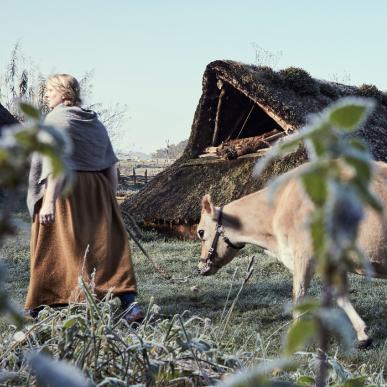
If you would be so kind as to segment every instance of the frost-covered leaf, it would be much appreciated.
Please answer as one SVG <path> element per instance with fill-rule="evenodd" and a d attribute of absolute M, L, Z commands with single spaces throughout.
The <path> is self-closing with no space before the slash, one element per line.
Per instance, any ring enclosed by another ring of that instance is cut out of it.
<path fill-rule="evenodd" d="M 313 377 L 304 375 L 298 378 L 297 383 L 303 386 L 315 386 L 315 379 Z"/>
<path fill-rule="evenodd" d="M 210 344 L 209 344 L 205 341 L 201 339 L 195 339 L 195 338 L 190 341 L 191 345 L 201 352 L 207 352 L 211 350 L 212 348 Z"/>
<path fill-rule="evenodd" d="M 63 325 L 63 328 L 68 329 L 72 328 L 75 325 L 76 321 L 74 318 L 72 318 L 68 319 Z"/>
<path fill-rule="evenodd" d="M 16 372 L 2 371 L 0 371 L 0 381 L 1 385 L 11 385 L 10 382 L 18 378 L 19 376 L 20 375 Z M 5 383 L 8 382 L 7 384 Z"/>
<path fill-rule="evenodd" d="M 67 153 L 70 153 L 72 149 L 72 144 L 71 140 L 68 135 L 63 132 L 58 130 L 51 126 L 43 125 L 40 130 L 38 134 L 38 139 L 44 143 L 53 145 L 62 149 Z"/>
<path fill-rule="evenodd" d="M 312 312 L 313 311 L 317 309 L 320 305 L 320 304 L 318 301 L 318 300 L 311 298 L 306 298 L 308 299 L 304 299 L 296 305 L 294 306 L 293 310 L 303 314 L 304 313 Z"/>
<path fill-rule="evenodd" d="M 320 320 L 325 327 L 335 336 L 339 339 L 342 345 L 345 350 L 351 349 L 353 345 L 354 335 L 354 331 L 352 326 L 349 321 L 341 310 L 336 309 L 332 309 L 322 308 L 318 313 Z"/>
<path fill-rule="evenodd" d="M 379 212 L 383 212 L 384 208 L 383 205 L 380 200 L 374 193 L 370 191 L 369 187 L 360 179 L 354 179 L 352 183 L 357 191 L 363 202 L 371 207 L 376 211 Z"/>
<path fill-rule="evenodd" d="M 256 367 L 249 370 L 244 370 L 229 377 L 225 379 L 225 381 L 218 384 L 217 383 L 217 387 L 255 387 L 263 385 L 266 387 L 273 386 L 293 386 L 293 383 L 286 382 L 282 382 L 273 380 L 272 381 L 268 380 L 267 375 L 269 375 L 276 369 L 282 369 L 286 370 L 290 369 L 294 367 L 294 363 L 287 359 L 277 359 L 263 362 Z"/>
<path fill-rule="evenodd" d="M 322 206 L 325 204 L 327 197 L 327 190 L 326 171 L 323 167 L 318 169 L 305 173 L 301 176 L 304 188 L 311 200 L 318 206 Z"/>
<path fill-rule="evenodd" d="M 324 210 L 318 209 L 311 215 L 310 224 L 310 230 L 312 241 L 313 246 L 313 250 L 317 259 L 321 258 L 326 250 L 326 226 L 324 214 Z"/>
<path fill-rule="evenodd" d="M 370 100 L 361 98 L 355 98 L 352 97 L 348 98 L 344 98 L 338 102 L 330 108 L 329 119 L 330 123 L 340 129 L 347 131 L 352 131 L 357 129 L 365 120 L 374 107 L 374 103 Z"/>
<path fill-rule="evenodd" d="M 299 319 L 294 322 L 288 331 L 286 339 L 285 352 L 287 355 L 291 355 L 296 351 L 304 346 L 304 344 L 317 334 L 318 330 L 318 327 L 314 319 Z"/>
<path fill-rule="evenodd" d="M 46 386 L 65 387 L 87 387 L 92 386 L 80 370 L 74 366 L 64 361 L 55 360 L 45 355 L 38 353 L 30 353 L 26 355 L 28 365 L 36 376 L 40 383 Z"/>
<path fill-rule="evenodd" d="M 12 127 L 3 127 L 1 131 L 0 140 L 0 148 L 11 148 L 16 146 L 17 145 L 17 141 L 15 135 L 17 131 Z"/>
<path fill-rule="evenodd" d="M 37 120 L 39 120 L 41 116 L 40 111 L 31 105 L 26 103 L 20 102 L 19 104 L 20 110 L 28 117 Z"/>
<path fill-rule="evenodd" d="M 26 337 L 25 333 L 21 331 L 17 331 L 13 336 L 14 341 L 20 342 L 24 341 Z"/>

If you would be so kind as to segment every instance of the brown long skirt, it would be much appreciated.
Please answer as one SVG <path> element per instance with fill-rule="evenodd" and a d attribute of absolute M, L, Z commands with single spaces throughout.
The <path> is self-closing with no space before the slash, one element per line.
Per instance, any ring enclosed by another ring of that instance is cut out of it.
<path fill-rule="evenodd" d="M 31 255 L 31 268 L 30 281 L 25 308 L 32 309 L 42 305 L 66 304 L 82 299 L 82 294 L 79 290 L 78 281 L 80 276 L 87 280 L 91 278 L 94 271 L 94 291 L 98 298 L 102 298 L 110 288 L 116 295 L 128 292 L 136 292 L 136 282 L 129 248 L 128 239 L 120 213 L 119 209 L 107 178 L 100 172 L 77 172 L 75 185 L 70 195 L 65 198 L 57 199 L 55 206 L 55 222 L 50 225 L 41 225 L 38 220 L 38 210 L 34 216 L 30 243 Z"/>

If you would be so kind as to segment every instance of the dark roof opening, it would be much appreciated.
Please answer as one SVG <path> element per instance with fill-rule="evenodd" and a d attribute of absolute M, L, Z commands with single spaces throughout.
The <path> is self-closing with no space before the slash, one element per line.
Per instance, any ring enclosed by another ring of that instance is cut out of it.
<path fill-rule="evenodd" d="M 5 126 L 6 125 L 10 125 L 18 123 L 18 120 L 4 107 L 0 104 L 0 133 L 1 131 L 1 127 Z"/>
<path fill-rule="evenodd" d="M 272 114 L 256 101 L 247 94 L 225 80 L 219 78 L 213 88 L 217 91 L 212 102 L 213 106 L 209 120 L 212 124 L 211 132 L 208 138 L 209 145 L 205 146 L 204 153 L 198 155 L 201 158 L 213 158 L 234 159 L 246 154 L 254 154 L 257 152 L 263 152 L 269 148 L 281 137 L 289 133 L 275 120 L 276 114 Z"/>
<path fill-rule="evenodd" d="M 272 118 L 260 107 L 256 103 L 232 86 L 225 84 L 224 87 L 223 101 L 220 105 L 220 111 L 218 114 L 218 133 L 212 146 L 217 146 L 226 141 L 237 139 L 242 139 L 250 137 L 260 136 L 274 130 L 283 131 L 280 125 Z"/>

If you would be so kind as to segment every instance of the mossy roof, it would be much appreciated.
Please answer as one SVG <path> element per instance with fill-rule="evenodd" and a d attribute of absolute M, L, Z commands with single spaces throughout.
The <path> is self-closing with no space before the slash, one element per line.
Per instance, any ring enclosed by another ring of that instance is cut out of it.
<path fill-rule="evenodd" d="M 206 68 L 203 77 L 203 91 L 194 115 L 189 141 L 182 157 L 171 166 L 155 177 L 143 190 L 127 199 L 121 206 L 141 221 L 161 221 L 177 223 L 196 223 L 200 216 L 200 204 L 202 196 L 206 193 L 211 193 L 217 205 L 221 205 L 261 188 L 269 177 L 288 170 L 306 159 L 306 155 L 301 151 L 273 164 L 258 182 L 251 177 L 252 168 L 258 156 L 245 157 L 231 161 L 196 159 L 211 142 L 218 99 L 220 91 L 216 84 L 220 78 L 249 98 L 273 113 L 282 122 L 295 129 L 302 127 L 307 121 L 309 114 L 319 112 L 338 98 L 346 96 L 370 96 L 377 100 L 379 106 L 358 134 L 367 141 L 375 159 L 387 161 L 387 97 L 373 85 L 364 85 L 357 87 L 314 79 L 304 70 L 293 67 L 277 72 L 268 67 L 255 66 L 232 61 L 221 60 L 210 63 Z"/>
<path fill-rule="evenodd" d="M 296 129 L 302 127 L 307 121 L 308 115 L 319 112 L 331 103 L 341 97 L 348 96 L 363 96 L 375 98 L 379 104 L 377 109 L 359 134 L 368 141 L 375 158 L 387 160 L 386 153 L 387 137 L 381 145 L 378 140 L 382 134 L 386 135 L 387 125 L 387 94 L 382 92 L 372 85 L 364 84 L 360 87 L 350 86 L 334 82 L 325 81 L 313 78 L 303 69 L 292 67 L 276 72 L 269 67 L 250 65 L 232 61 L 218 60 L 211 63 L 207 66 L 203 76 L 203 92 L 196 110 L 191 130 L 189 141 L 183 156 L 185 158 L 195 157 L 204 151 L 205 147 L 211 144 L 212 132 L 207 129 L 213 125 L 219 92 L 216 80 L 221 79 L 234 87 L 250 98 L 271 111 L 286 124 Z"/>
<path fill-rule="evenodd" d="M 3 126 L 8 125 L 15 124 L 13 123 L 18 123 L 17 119 L 2 105 L 0 103 L 0 128 Z"/>

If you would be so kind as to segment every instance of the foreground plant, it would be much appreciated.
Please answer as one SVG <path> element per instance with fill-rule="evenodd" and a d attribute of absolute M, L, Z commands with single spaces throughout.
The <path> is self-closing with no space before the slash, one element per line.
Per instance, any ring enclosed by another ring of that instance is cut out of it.
<path fill-rule="evenodd" d="M 333 307 L 333 301 L 340 295 L 347 295 L 347 273 L 353 265 L 362 266 L 369 274 L 373 273 L 357 243 L 359 226 L 364 214 L 364 207 L 369 206 L 379 213 L 383 210 L 379 201 L 371 191 L 369 186 L 372 178 L 371 156 L 366 145 L 351 134 L 361 127 L 374 109 L 373 101 L 357 98 L 346 98 L 334 104 L 320 114 L 313 117 L 309 125 L 299 133 L 278 144 L 256 167 L 255 172 L 258 176 L 268 162 L 275 158 L 295 150 L 304 142 L 311 162 L 287 176 L 301 181 L 306 194 L 313 203 L 315 208 L 309 219 L 309 227 L 316 265 L 316 269 L 323 281 L 321 299 L 310 299 L 294 306 L 295 311 L 303 315 L 289 329 L 285 346 L 285 354 L 290 356 L 313 338 L 318 338 L 319 348 L 317 357 L 319 365 L 315 380 L 309 382 L 324 387 L 327 383 L 327 374 L 328 362 L 327 355 L 329 338 L 332 333 L 343 338 L 348 338 L 351 327 Z M 285 182 L 280 176 L 272 186 L 274 191 Z M 344 385 L 362 385 L 359 380 Z"/>
<path fill-rule="evenodd" d="M 233 371 L 236 364 L 228 360 L 233 356 L 216 344 L 209 320 L 194 316 L 190 318 L 186 312 L 168 319 L 159 318 L 157 305 L 150 305 L 144 323 L 137 328 L 129 326 L 118 314 L 119 304 L 109 293 L 102 302 L 97 302 L 92 293 L 92 288 L 81 279 L 80 288 L 85 297 L 85 303 L 71 304 L 65 308 L 53 310 L 47 306 L 39 315 L 39 320 L 33 325 L 4 336 L 0 348 L 0 367 L 17 376 L 17 382 L 21 385 L 32 377 L 28 365 L 31 360 L 25 358 L 26 351 L 37 350 L 42 353 L 48 353 L 56 359 L 68 361 L 78 367 L 88 378 L 92 385 L 130 385 L 140 383 L 146 385 L 164 385 L 183 382 L 205 385 L 211 384 L 220 379 L 222 374 Z M 53 378 L 45 380 L 52 384 Z"/>
<path fill-rule="evenodd" d="M 34 152 L 39 152 L 50 160 L 53 166 L 53 172 L 55 176 L 64 175 L 68 177 L 67 182 L 71 183 L 71 175 L 65 160 L 65 153 L 70 147 L 66 137 L 52 127 L 44 125 L 42 119 L 40 112 L 28 104 L 20 103 L 20 110 L 25 115 L 25 125 L 14 125 L 2 128 L 0 136 L 0 188 L 5 194 L 0 215 L 0 246 L 4 236 L 8 234 L 12 234 L 14 230 L 11 219 L 11 215 L 16 204 L 20 197 L 20 192 L 26 184 L 26 176 L 28 175 L 30 155 Z M 4 293 L 0 293 L 0 312 L 6 310 L 12 313 L 14 317 L 20 320 L 20 316 L 15 310 L 8 298 Z"/>
<path fill-rule="evenodd" d="M 14 233 L 14 228 L 12 224 L 11 215 L 19 198 L 20 192 L 25 186 L 29 168 L 29 161 L 32 153 L 37 152 L 48 158 L 52 164 L 54 176 L 66 177 L 67 182 L 64 193 L 68 192 L 71 186 L 72 175 L 67 165 L 65 157 L 71 146 L 64 134 L 49 126 L 43 124 L 43 118 L 38 110 L 28 104 L 20 103 L 19 107 L 25 119 L 25 125 L 14 125 L 2 128 L 0 135 L 0 188 L 5 194 L 0 215 L 0 247 L 5 235 Z M 24 322 L 23 315 L 19 308 L 12 302 L 8 294 L 4 291 L 3 284 L 6 269 L 0 265 L 0 313 L 6 312 L 10 313 L 17 325 L 21 326 Z M 40 364 L 38 355 L 31 354 L 31 365 Z M 0 374 L 0 379 L 5 380 L 16 375 Z M 40 371 L 48 367 L 38 367 Z"/>

